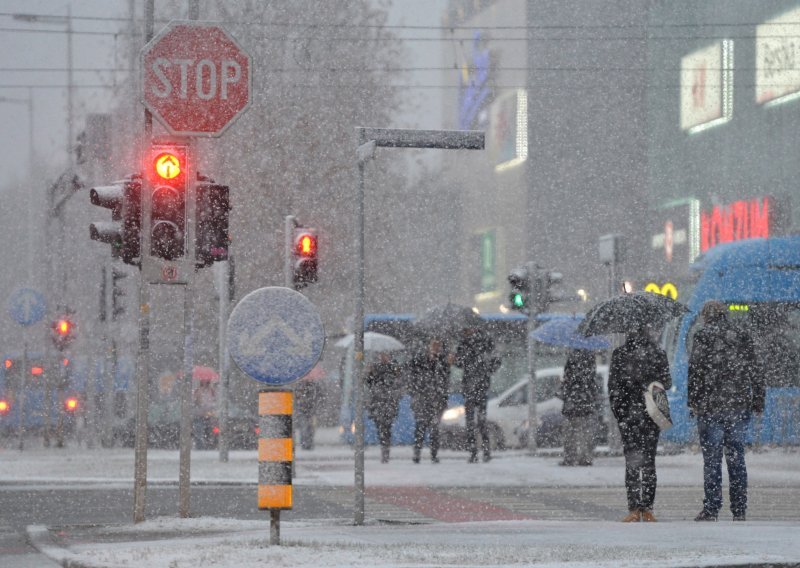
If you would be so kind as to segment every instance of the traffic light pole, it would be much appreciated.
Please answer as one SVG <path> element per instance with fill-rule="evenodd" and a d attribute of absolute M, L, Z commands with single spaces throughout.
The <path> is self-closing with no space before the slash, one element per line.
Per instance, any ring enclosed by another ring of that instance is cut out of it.
<path fill-rule="evenodd" d="M 138 316 L 139 338 L 139 347 L 136 364 L 137 382 L 136 425 L 135 446 L 133 523 L 145 521 L 146 486 L 147 478 L 147 449 L 149 394 L 149 339 L 150 323 L 149 316 L 150 302 L 149 283 L 145 277 L 144 272 L 140 270 L 139 303 L 140 307 Z M 141 198 L 140 259 L 143 263 L 145 255 L 150 253 L 150 223 L 151 197 L 149 191 L 144 191 L 144 186 L 140 192 Z M 154 0 L 145 0 L 144 8 L 145 22 L 145 45 L 152 39 L 154 30 Z M 140 149 L 143 157 L 147 152 L 147 147 L 152 135 L 152 116 L 149 110 L 145 107 L 144 120 L 143 144 Z"/>
<path fill-rule="evenodd" d="M 363 391 L 364 375 L 364 270 L 365 256 L 364 252 L 365 212 L 364 202 L 365 190 L 365 168 L 368 161 L 374 158 L 376 147 L 483 150 L 485 145 L 485 132 L 473 131 L 419 130 L 411 129 L 392 129 L 356 127 L 357 145 L 356 154 L 358 170 L 358 185 L 356 197 L 356 227 L 355 244 L 357 260 L 356 273 L 356 292 L 354 329 L 354 364 L 355 456 L 355 492 L 354 525 L 363 525 L 365 513 L 364 438 L 364 395 Z"/>
<path fill-rule="evenodd" d="M 528 454 L 534 457 L 537 453 L 538 447 L 537 433 L 538 427 L 538 417 L 536 405 L 536 367 L 534 341 L 531 334 L 535 330 L 536 316 L 532 308 L 535 302 L 531 302 L 529 306 L 527 323 L 526 336 L 527 369 L 529 378 L 528 393 Z M 535 262 L 527 262 L 526 267 L 531 284 L 532 292 L 537 290 L 538 285 L 535 280 L 538 276 L 538 268 Z"/>

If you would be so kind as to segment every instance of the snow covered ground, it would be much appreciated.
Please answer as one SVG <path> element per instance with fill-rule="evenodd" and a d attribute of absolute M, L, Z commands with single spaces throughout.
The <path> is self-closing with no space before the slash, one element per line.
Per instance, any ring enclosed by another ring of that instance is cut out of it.
<path fill-rule="evenodd" d="M 232 567 L 279 566 L 497 566 L 638 567 L 644 565 L 668 567 L 800 563 L 799 523 L 759 521 L 735 524 L 725 518 L 718 523 L 699 524 L 689 521 L 635 524 L 601 521 L 551 521 L 531 520 L 453 523 L 387 524 L 368 519 L 366 526 L 354 527 L 351 519 L 281 522 L 281 546 L 269 546 L 269 521 L 266 511 L 263 522 L 213 518 L 156 518 L 137 525 L 86 527 L 66 542 L 43 527 L 29 527 L 30 537 L 52 557 L 81 566 L 139 566 L 170 568 L 204 566 Z M 394 448 L 390 464 L 380 464 L 378 448 L 368 447 L 366 457 L 366 486 L 462 486 L 619 487 L 624 502 L 622 457 L 599 457 L 592 468 L 560 468 L 556 457 L 530 457 L 521 451 L 500 453 L 488 464 L 467 465 L 463 453 L 443 452 L 441 464 L 420 463 L 412 464 L 410 448 Z M 34 483 L 85 483 L 133 486 L 133 450 L 70 448 L 64 451 L 0 449 L 0 482 L 9 488 Z M 321 433 L 317 449 L 297 452 L 296 492 L 313 485 L 352 486 L 354 477 L 352 449 L 335 444 L 335 434 Z M 800 453 L 775 449 L 748 455 L 751 486 L 785 487 L 787 491 L 800 492 Z M 256 452 L 231 452 L 229 463 L 220 463 L 216 452 L 192 452 L 192 482 L 232 482 L 257 484 Z M 660 486 L 702 486 L 702 457 L 689 451 L 674 455 L 660 455 L 657 460 Z M 177 483 L 177 451 L 151 450 L 148 455 L 148 480 L 152 483 Z"/>

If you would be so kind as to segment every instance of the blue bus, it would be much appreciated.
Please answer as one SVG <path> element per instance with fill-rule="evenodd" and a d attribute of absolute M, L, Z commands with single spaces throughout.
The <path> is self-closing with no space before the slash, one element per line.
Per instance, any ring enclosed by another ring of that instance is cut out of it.
<path fill-rule="evenodd" d="M 685 444 L 696 439 L 696 428 L 687 406 L 688 361 L 694 335 L 701 324 L 699 314 L 705 302 L 713 299 L 727 303 L 729 310 L 729 319 L 746 328 L 753 337 L 757 355 L 767 386 L 766 404 L 763 416 L 754 419 L 749 432 L 749 442 L 759 444 L 800 444 L 800 236 L 746 240 L 718 245 L 707 251 L 690 267 L 696 282 L 687 305 L 690 311 L 666 329 L 663 338 L 672 365 L 673 387 L 669 395 L 674 426 L 662 434 L 666 440 Z"/>

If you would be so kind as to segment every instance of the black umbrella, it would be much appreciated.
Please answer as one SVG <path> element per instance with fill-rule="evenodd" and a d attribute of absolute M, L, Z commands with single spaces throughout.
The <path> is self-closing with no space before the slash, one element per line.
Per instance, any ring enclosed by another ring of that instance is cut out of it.
<path fill-rule="evenodd" d="M 451 303 L 429 309 L 416 323 L 415 327 L 425 335 L 446 338 L 460 335 L 461 331 L 467 328 L 483 327 L 484 321 L 471 308 Z"/>
<path fill-rule="evenodd" d="M 620 295 L 600 303 L 592 308 L 578 327 L 578 332 L 586 336 L 614 333 L 627 333 L 636 329 L 644 327 L 659 329 L 671 319 L 687 312 L 688 308 L 683 304 L 665 296 L 648 292 L 636 292 Z"/>

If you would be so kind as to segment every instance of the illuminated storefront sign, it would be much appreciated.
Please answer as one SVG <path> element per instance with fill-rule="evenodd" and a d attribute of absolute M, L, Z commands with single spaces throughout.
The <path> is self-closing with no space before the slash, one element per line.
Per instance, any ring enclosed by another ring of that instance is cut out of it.
<path fill-rule="evenodd" d="M 678 297 L 678 291 L 676 286 L 672 282 L 667 282 L 662 285 L 654 282 L 651 282 L 646 285 L 644 289 L 646 292 L 650 292 L 668 297 L 676 301 Z"/>
<path fill-rule="evenodd" d="M 733 110 L 733 40 L 722 40 L 712 45 L 690 53 L 681 59 L 680 87 L 681 91 L 680 110 L 680 123 L 681 129 L 691 134 L 731 120 Z"/>
<path fill-rule="evenodd" d="M 800 97 L 800 37 L 800 8 L 796 8 L 756 27 L 755 88 L 755 98 L 757 103 L 762 104 L 767 103 L 776 104 Z"/>
<path fill-rule="evenodd" d="M 487 144 L 492 161 L 495 165 L 495 171 L 501 171 L 506 170 L 522 163 L 526 160 L 528 153 L 527 126 L 527 94 L 525 90 L 521 89 L 505 94 L 497 98 L 490 107 L 489 133 Z"/>
<path fill-rule="evenodd" d="M 677 266 L 688 266 L 700 254 L 700 231 L 699 227 L 700 209 L 700 201 L 691 197 L 674 201 L 653 212 L 651 217 L 660 231 L 651 235 L 650 241 L 651 247 L 657 254 L 653 257 L 651 268 L 658 274 L 674 274 Z"/>
<path fill-rule="evenodd" d="M 701 251 L 705 251 L 717 244 L 751 238 L 769 237 L 772 231 L 772 225 L 771 220 L 774 213 L 774 206 L 772 197 L 764 197 L 763 199 L 741 200 L 728 205 L 722 205 L 714 206 L 711 211 L 702 211 L 700 220 L 701 240 Z"/>

